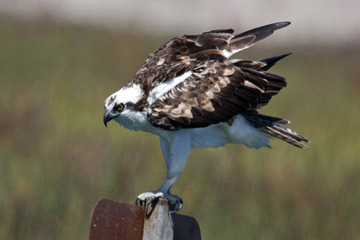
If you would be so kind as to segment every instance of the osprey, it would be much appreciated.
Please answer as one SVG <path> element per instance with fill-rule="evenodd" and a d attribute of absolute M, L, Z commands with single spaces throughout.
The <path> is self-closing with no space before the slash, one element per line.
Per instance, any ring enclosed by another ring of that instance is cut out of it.
<path fill-rule="evenodd" d="M 213 30 L 196 35 L 184 35 L 172 38 L 157 50 L 150 54 L 143 66 L 125 86 L 105 99 L 105 112 L 103 120 L 105 125 L 113 119 L 121 125 L 132 130 L 150 132 L 160 137 L 160 145 L 167 165 L 167 176 L 163 184 L 157 191 L 140 194 L 137 199 L 137 203 L 145 204 L 146 199 L 164 197 L 168 199 L 171 211 L 176 211 L 180 209 L 183 203 L 180 197 L 170 193 L 170 189 L 180 176 L 190 153 L 193 149 L 210 147 L 215 148 L 231 143 L 245 145 L 251 148 L 269 147 L 269 137 L 278 138 L 300 148 L 305 148 L 308 140 L 280 124 L 288 124 L 289 120 L 259 114 L 257 110 L 265 106 L 271 98 L 287 85 L 285 79 L 280 76 L 266 71 L 278 61 L 289 54 L 269 58 L 259 61 L 253 61 L 238 59 L 228 59 L 234 54 L 249 47 L 272 34 L 275 30 L 288 26 L 291 22 L 279 22 L 250 30 L 240 34 L 234 35 L 232 29 Z"/>

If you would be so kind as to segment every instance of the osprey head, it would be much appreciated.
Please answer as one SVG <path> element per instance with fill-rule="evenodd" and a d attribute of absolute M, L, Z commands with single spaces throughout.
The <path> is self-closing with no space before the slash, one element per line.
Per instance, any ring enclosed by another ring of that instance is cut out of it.
<path fill-rule="evenodd" d="M 138 103 L 143 96 L 143 92 L 139 85 L 135 84 L 124 87 L 117 92 L 111 95 L 106 99 L 104 104 L 105 108 L 105 112 L 103 120 L 105 127 L 110 120 L 114 119 L 121 124 L 121 116 L 126 118 L 129 114 L 129 112 L 134 111 L 133 107 Z M 133 109 L 127 109 L 131 105 Z"/>

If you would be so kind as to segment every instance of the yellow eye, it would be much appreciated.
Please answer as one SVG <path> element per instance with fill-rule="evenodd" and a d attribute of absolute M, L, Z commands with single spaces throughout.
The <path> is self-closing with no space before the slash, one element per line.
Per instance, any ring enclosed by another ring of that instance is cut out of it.
<path fill-rule="evenodd" d="M 118 105 L 117 109 L 118 111 L 122 111 L 124 109 L 124 105 L 123 104 L 119 104 L 121 105 Z"/>

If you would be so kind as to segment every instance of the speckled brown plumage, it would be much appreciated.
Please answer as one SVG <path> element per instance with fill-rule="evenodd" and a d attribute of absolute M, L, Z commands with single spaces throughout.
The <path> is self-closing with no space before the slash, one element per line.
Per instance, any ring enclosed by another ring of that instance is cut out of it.
<path fill-rule="evenodd" d="M 265 106 L 273 95 L 277 94 L 280 89 L 286 86 L 285 79 L 277 75 L 264 72 L 255 68 L 243 67 L 240 62 L 211 60 L 204 63 L 197 63 L 192 69 L 193 73 L 191 76 L 155 101 L 148 109 L 149 117 L 150 122 L 159 127 L 171 130 L 182 128 L 204 127 L 213 124 L 227 121 L 237 114 L 250 112 L 255 114 L 255 110 Z M 262 66 L 262 64 L 258 64 L 258 68 Z"/>
<path fill-rule="evenodd" d="M 157 127 L 168 130 L 174 130 L 182 128 L 191 128 L 204 127 L 221 122 L 231 122 L 235 115 L 240 114 L 256 119 L 257 110 L 267 105 L 272 96 L 276 94 L 287 85 L 284 78 L 280 76 L 266 71 L 277 61 L 287 55 L 256 61 L 233 59 L 227 59 L 233 53 L 249 47 L 256 42 L 270 35 L 275 30 L 287 26 L 287 22 L 267 25 L 234 36 L 232 29 L 215 30 L 196 35 L 183 35 L 171 39 L 157 50 L 150 54 L 143 67 L 139 70 L 128 84 L 129 88 L 134 84 L 139 84 L 144 92 L 141 100 L 135 104 L 129 104 L 127 108 L 139 111 L 146 111 L 151 124 Z M 168 81 L 191 70 L 191 75 L 152 102 L 148 102 L 152 89 Z"/>

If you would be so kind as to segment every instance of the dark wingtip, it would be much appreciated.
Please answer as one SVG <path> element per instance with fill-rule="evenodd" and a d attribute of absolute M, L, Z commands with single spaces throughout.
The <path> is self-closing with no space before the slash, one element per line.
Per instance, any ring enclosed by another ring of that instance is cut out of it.
<path fill-rule="evenodd" d="M 252 42 L 254 43 L 259 41 L 269 36 L 275 31 L 279 29 L 283 28 L 291 24 L 289 21 L 285 21 L 283 22 L 279 22 L 266 25 L 256 28 L 250 30 L 239 34 L 233 37 L 235 38 L 232 39 L 235 39 L 243 37 L 250 35 L 255 35 L 255 40 Z"/>
<path fill-rule="evenodd" d="M 273 23 L 279 26 L 280 28 L 285 27 L 291 24 L 291 22 L 289 21 L 282 21 L 284 22 Z"/>
<path fill-rule="evenodd" d="M 269 27 L 273 29 L 273 31 L 283 28 L 291 24 L 291 22 L 289 21 L 285 21 L 281 22 L 278 22 L 270 24 L 269 24 L 262 27 Z"/>
<path fill-rule="evenodd" d="M 285 54 L 269 58 L 267 58 L 259 61 L 264 63 L 267 65 L 263 67 L 260 69 L 265 71 L 269 69 L 277 63 L 275 62 L 277 62 L 282 59 L 292 54 L 291 52 L 286 54 Z"/>

